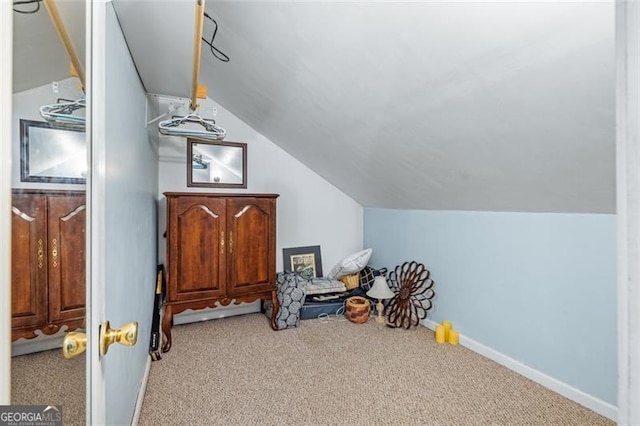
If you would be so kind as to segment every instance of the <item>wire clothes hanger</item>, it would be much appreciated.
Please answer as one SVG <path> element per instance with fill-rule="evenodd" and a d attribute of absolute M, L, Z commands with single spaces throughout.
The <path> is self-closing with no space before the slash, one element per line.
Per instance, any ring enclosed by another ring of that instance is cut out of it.
<path fill-rule="evenodd" d="M 56 104 L 46 105 L 40 107 L 40 114 L 46 121 L 68 127 L 80 128 L 84 128 L 86 123 L 86 118 L 82 116 L 73 115 L 73 112 L 86 107 L 85 99 L 74 101 L 70 100 L 58 99 Z M 70 68 L 72 76 L 78 77 L 80 81 L 82 90 L 84 93 L 85 81 L 83 68 L 76 53 L 70 38 L 59 13 L 55 0 L 37 0 L 37 7 L 32 13 L 36 13 L 40 6 L 40 1 L 44 4 L 53 25 L 70 59 Z M 22 3 L 33 3 L 34 1 L 23 0 Z"/>
<path fill-rule="evenodd" d="M 205 119 L 196 113 L 193 112 L 183 117 L 173 117 L 172 119 L 161 121 L 159 124 L 159 129 L 160 133 L 165 135 L 186 137 L 189 136 L 215 140 L 223 140 L 226 136 L 226 130 L 216 125 L 214 119 Z M 198 124 L 204 129 L 194 129 L 193 126 L 180 128 L 180 126 L 189 123 L 194 124 Z"/>
<path fill-rule="evenodd" d="M 76 101 L 71 101 L 62 99 L 58 99 L 58 103 L 40 106 L 40 114 L 46 121 L 68 127 L 72 127 L 85 128 L 86 118 L 82 116 L 74 115 L 72 114 L 76 111 L 86 107 L 85 99 L 81 99 Z"/>

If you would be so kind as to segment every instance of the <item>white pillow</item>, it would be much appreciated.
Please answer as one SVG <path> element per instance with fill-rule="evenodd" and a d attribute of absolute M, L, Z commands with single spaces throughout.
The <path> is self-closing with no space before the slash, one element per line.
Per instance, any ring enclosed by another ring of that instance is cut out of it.
<path fill-rule="evenodd" d="M 338 279 L 346 275 L 354 274 L 359 272 L 367 265 L 372 253 L 372 249 L 370 248 L 351 255 L 345 258 L 335 265 L 327 277 L 331 279 Z"/>

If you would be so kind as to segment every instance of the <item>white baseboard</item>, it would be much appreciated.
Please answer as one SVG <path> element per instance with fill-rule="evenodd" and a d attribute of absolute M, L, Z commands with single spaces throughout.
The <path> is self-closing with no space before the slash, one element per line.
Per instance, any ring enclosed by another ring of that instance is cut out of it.
<path fill-rule="evenodd" d="M 501 365 L 547 388 L 593 411 L 615 422 L 618 417 L 618 411 L 616 406 L 601 400 L 567 384 L 530 367 L 499 352 L 461 334 L 459 340 L 460 344 L 477 353 L 496 362 Z M 421 322 L 423 326 L 433 330 L 438 323 L 428 319 L 426 319 Z"/>
<path fill-rule="evenodd" d="M 65 326 L 55 334 L 51 335 L 45 335 L 40 332 L 42 331 L 36 331 L 37 337 L 30 339 L 21 338 L 13 342 L 11 346 L 11 353 L 12 357 L 49 350 L 61 348 L 64 338 L 67 333 L 67 327 Z M 75 331 L 84 331 L 82 328 Z"/>
<path fill-rule="evenodd" d="M 146 391 L 146 388 L 149 376 L 151 364 L 152 361 L 150 356 L 148 356 L 144 374 L 141 383 L 139 391 L 136 402 L 135 409 L 131 424 L 133 426 L 137 426 L 138 424 Z"/>
<path fill-rule="evenodd" d="M 207 308 L 200 310 L 187 310 L 179 314 L 174 315 L 173 320 L 174 325 L 190 323 L 239 315 L 260 312 L 260 300 L 250 303 L 242 303 L 238 305 L 232 304 L 225 306 L 219 306 L 215 308 Z"/>

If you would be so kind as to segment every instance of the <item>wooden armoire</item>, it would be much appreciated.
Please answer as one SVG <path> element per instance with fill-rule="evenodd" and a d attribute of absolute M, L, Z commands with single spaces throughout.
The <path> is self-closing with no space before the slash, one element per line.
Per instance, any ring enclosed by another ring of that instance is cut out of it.
<path fill-rule="evenodd" d="M 11 272 L 12 340 L 35 338 L 37 329 L 46 335 L 55 334 L 64 326 L 71 331 L 84 325 L 86 281 L 85 266 L 85 234 L 86 208 L 84 191 L 14 190 L 12 196 L 12 221 Z"/>
<path fill-rule="evenodd" d="M 260 299 L 272 300 L 274 304 L 271 326 L 276 329 L 275 318 L 279 307 L 276 295 L 276 255 L 276 194 L 249 194 L 179 193 L 165 192 L 167 211 L 167 244 L 166 271 L 167 289 L 162 326 L 165 336 L 164 353 L 171 348 L 171 330 L 173 315 L 189 309 L 201 309 L 219 304 L 226 305 L 232 303 L 250 302 Z"/>

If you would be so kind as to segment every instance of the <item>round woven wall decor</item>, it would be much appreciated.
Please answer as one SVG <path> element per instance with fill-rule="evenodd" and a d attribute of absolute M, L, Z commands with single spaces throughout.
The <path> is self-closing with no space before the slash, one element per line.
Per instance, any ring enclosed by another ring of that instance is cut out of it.
<path fill-rule="evenodd" d="M 418 325 L 421 320 L 426 318 L 427 312 L 432 306 L 431 300 L 435 295 L 433 288 L 434 282 L 430 277 L 430 272 L 423 264 L 413 261 L 399 265 L 390 273 L 389 278 L 390 289 L 396 294 L 388 303 L 388 320 L 387 325 L 396 328 L 404 328 L 408 329 L 412 326 Z"/>

